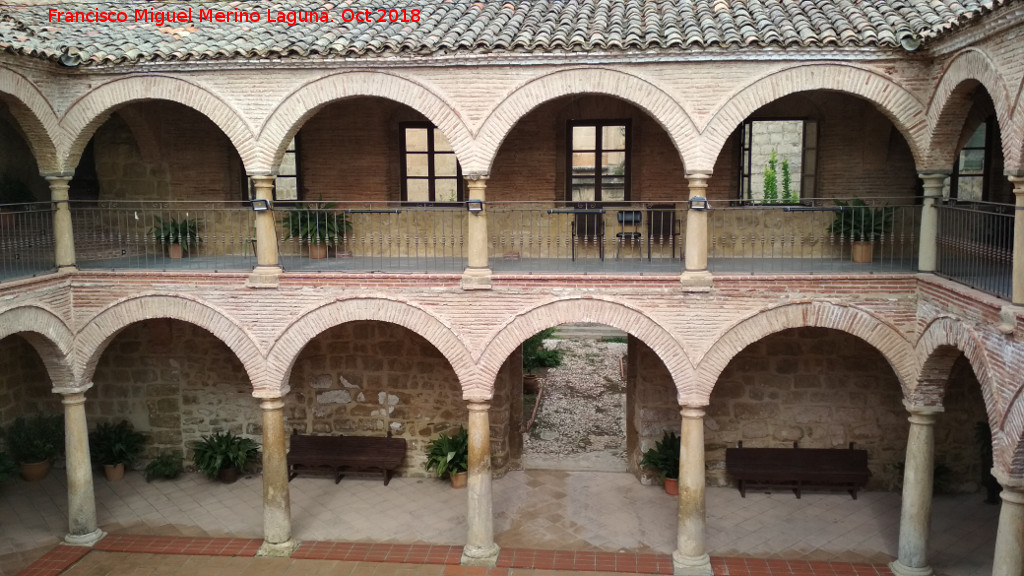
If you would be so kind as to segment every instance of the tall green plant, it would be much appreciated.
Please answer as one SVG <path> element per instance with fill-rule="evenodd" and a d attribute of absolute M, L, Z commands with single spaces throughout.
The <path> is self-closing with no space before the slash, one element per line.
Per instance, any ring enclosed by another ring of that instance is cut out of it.
<path fill-rule="evenodd" d="M 282 217 L 281 223 L 285 231 L 285 239 L 296 238 L 302 243 L 311 244 L 324 244 L 332 246 L 337 244 L 352 232 L 353 227 L 346 213 L 334 211 L 334 203 L 313 202 L 302 207 L 290 210 Z"/>
<path fill-rule="evenodd" d="M 460 426 L 459 432 L 452 436 L 442 433 L 428 444 L 425 465 L 426 469 L 439 477 L 451 475 L 468 470 L 468 432 L 465 428 Z"/>
<path fill-rule="evenodd" d="M 180 244 L 184 252 L 187 252 L 201 241 L 198 234 L 198 218 L 184 218 L 180 221 L 174 217 L 167 219 L 154 215 L 154 225 L 151 231 L 155 240 L 159 245 L 166 246 Z"/>
<path fill-rule="evenodd" d="M 134 430 L 130 421 L 123 420 L 115 424 L 109 423 L 100 423 L 89 435 L 91 457 L 96 464 L 109 465 L 119 464 L 132 465 L 142 454 L 146 438 L 145 434 Z"/>
<path fill-rule="evenodd" d="M 790 165 L 788 159 L 784 159 L 782 163 L 782 203 L 793 203 L 796 199 L 793 194 L 791 183 L 791 174 Z"/>
<path fill-rule="evenodd" d="M 656 442 L 654 447 L 645 451 L 640 462 L 641 467 L 647 468 L 656 471 L 660 477 L 677 479 L 679 474 L 680 448 L 680 438 L 673 432 L 664 432 L 662 440 Z"/>
<path fill-rule="evenodd" d="M 64 451 L 64 424 L 63 415 L 46 415 L 38 414 L 29 418 L 19 417 L 6 429 L 5 440 L 7 449 L 11 457 L 18 463 L 33 463 L 48 460 Z"/>
<path fill-rule="evenodd" d="M 838 200 L 834 202 L 839 208 L 829 229 L 830 234 L 846 240 L 859 241 L 874 241 L 880 239 L 888 232 L 891 227 L 895 212 L 895 207 L 880 207 L 872 210 L 862 199 L 852 199 L 849 203 Z"/>
<path fill-rule="evenodd" d="M 216 478 L 222 469 L 233 467 L 240 471 L 244 471 L 248 464 L 257 460 L 259 455 L 259 445 L 251 439 L 239 436 L 227 430 L 227 432 L 216 432 L 193 443 L 193 462 L 198 470 L 211 479 Z"/>
<path fill-rule="evenodd" d="M 769 161 L 764 172 L 763 204 L 773 204 L 778 202 L 777 159 L 776 151 L 772 150 Z"/>

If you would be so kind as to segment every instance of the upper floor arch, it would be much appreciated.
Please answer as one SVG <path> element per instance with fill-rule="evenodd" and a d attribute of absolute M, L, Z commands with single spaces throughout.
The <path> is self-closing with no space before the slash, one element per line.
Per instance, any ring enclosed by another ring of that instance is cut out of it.
<path fill-rule="evenodd" d="M 466 162 L 472 148 L 472 138 L 459 115 L 437 91 L 424 85 L 391 73 L 362 71 L 337 73 L 314 80 L 299 87 L 283 100 L 271 113 L 259 130 L 259 160 L 253 165 L 245 163 L 250 173 L 275 173 L 289 143 L 305 122 L 327 105 L 340 99 L 363 96 L 379 97 L 406 105 L 429 119 L 447 138 L 456 156 L 463 164 L 463 168 L 467 173 Z"/>
<path fill-rule="evenodd" d="M 463 387 L 463 393 L 466 399 L 479 397 L 482 386 L 469 352 L 459 337 L 441 320 L 413 303 L 389 298 L 367 296 L 334 301 L 321 304 L 298 315 L 278 337 L 268 355 L 267 363 L 270 382 L 274 383 L 267 396 L 285 395 L 288 391 L 287 384 L 296 361 L 304 347 L 317 336 L 332 327 L 352 321 L 374 321 L 390 323 L 403 327 L 422 337 L 435 347 L 449 363 Z"/>
<path fill-rule="evenodd" d="M 916 381 L 918 372 L 912 346 L 895 327 L 874 315 L 858 307 L 821 301 L 785 304 L 757 312 L 733 324 L 713 343 L 697 365 L 697 388 L 705 398 L 709 398 L 712 390 L 730 361 L 748 346 L 770 335 L 786 329 L 808 327 L 828 328 L 850 334 L 863 340 L 880 352 L 893 369 L 901 385 L 905 397 Z"/>
<path fill-rule="evenodd" d="M 36 85 L 20 74 L 5 68 L 0 68 L 0 98 L 7 104 L 11 114 L 18 123 L 42 173 L 56 173 L 60 171 L 60 163 L 57 151 L 60 146 L 66 145 L 66 138 L 60 126 L 57 116 L 49 102 Z"/>
<path fill-rule="evenodd" d="M 787 95 L 818 90 L 841 92 L 862 98 L 870 102 L 894 124 L 908 144 L 917 164 L 923 159 L 928 127 L 923 105 L 916 97 L 892 80 L 879 73 L 850 65 L 832 64 L 801 64 L 767 74 L 725 97 L 720 107 L 715 111 L 702 131 L 702 147 L 694 165 L 687 164 L 687 171 L 711 171 L 728 138 L 745 119 L 760 108 Z"/>
<path fill-rule="evenodd" d="M 666 131 L 681 157 L 685 166 L 689 168 L 691 159 L 695 158 L 700 145 L 697 131 L 691 116 L 679 102 L 652 83 L 635 75 L 615 70 L 600 68 L 578 68 L 551 72 L 530 80 L 516 88 L 488 114 L 478 130 L 472 155 L 463 168 L 467 174 L 488 174 L 502 143 L 515 125 L 532 110 L 545 102 L 567 95 L 592 94 L 611 96 L 633 104 L 646 112 Z"/>
<path fill-rule="evenodd" d="M 259 395 L 259 391 L 270 387 L 265 372 L 264 357 L 253 336 L 245 329 L 240 321 L 207 303 L 182 296 L 172 296 L 150 294 L 135 296 L 118 301 L 108 306 L 87 321 L 76 335 L 77 366 L 84 381 L 91 381 L 98 362 L 109 344 L 122 330 L 134 323 L 146 320 L 162 318 L 183 321 L 204 329 L 220 340 L 232 351 L 242 364 L 254 389 L 254 395 Z"/>
<path fill-rule="evenodd" d="M 16 334 L 23 337 L 38 353 L 55 387 L 62 388 L 78 388 L 85 385 L 87 381 L 75 378 L 72 362 L 74 339 L 72 332 L 61 318 L 51 311 L 36 305 L 26 305 L 17 307 L 0 312 L 0 340 Z"/>
<path fill-rule="evenodd" d="M 105 83 L 87 93 L 71 105 L 62 119 L 62 124 L 69 139 L 68 144 L 59 150 L 61 169 L 71 171 L 77 166 L 83 151 L 95 132 L 115 110 L 133 102 L 151 100 L 168 100 L 188 107 L 204 115 L 228 137 L 247 169 L 257 164 L 257 149 L 255 137 L 250 126 L 239 112 L 213 92 L 192 82 L 169 76 L 154 75 L 125 77 Z M 173 122 L 173 117 L 162 121 Z"/>
<path fill-rule="evenodd" d="M 483 380 L 488 383 L 487 398 L 493 394 L 493 384 L 502 365 L 511 353 L 531 336 L 543 330 L 567 323 L 584 322 L 604 324 L 623 331 L 639 339 L 653 351 L 664 364 L 676 385 L 679 404 L 702 405 L 706 402 L 693 387 L 694 373 L 691 361 L 680 344 L 665 327 L 640 310 L 627 304 L 599 298 L 566 298 L 543 303 L 517 314 L 499 328 L 498 332 L 491 337 L 478 360 Z"/>

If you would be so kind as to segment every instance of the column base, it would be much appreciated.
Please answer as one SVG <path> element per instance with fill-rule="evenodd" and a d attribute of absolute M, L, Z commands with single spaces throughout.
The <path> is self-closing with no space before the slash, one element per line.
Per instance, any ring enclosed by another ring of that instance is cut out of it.
<path fill-rule="evenodd" d="M 713 276 L 709 271 L 705 270 L 695 271 L 687 270 L 680 276 L 680 283 L 684 292 L 710 292 L 713 285 Z"/>
<path fill-rule="evenodd" d="M 677 576 L 714 576 L 709 557 L 707 554 L 695 557 L 681 555 L 678 550 L 672 553 L 673 566 L 674 568 L 673 574 Z"/>
<path fill-rule="evenodd" d="M 64 542 L 69 545 L 76 546 L 90 547 L 105 537 L 107 533 L 98 528 L 90 533 L 81 535 L 71 534 L 65 535 Z"/>
<path fill-rule="evenodd" d="M 492 288 L 491 278 L 492 276 L 492 270 L 489 268 L 466 268 L 461 281 L 461 286 L 463 290 L 488 290 Z"/>
<path fill-rule="evenodd" d="M 889 563 L 890 570 L 893 572 L 894 576 L 933 576 L 934 572 L 931 567 L 926 566 L 921 568 L 909 567 L 903 564 L 898 560 Z"/>
<path fill-rule="evenodd" d="M 257 556 L 272 557 L 290 557 L 291 555 L 297 547 L 297 543 L 293 540 L 289 540 L 281 543 L 273 543 L 264 541 L 257 552 Z"/>
<path fill-rule="evenodd" d="M 279 285 L 279 278 L 283 271 L 279 266 L 257 266 L 250 275 L 246 282 L 246 287 L 261 289 L 265 288 L 276 289 Z"/>
<path fill-rule="evenodd" d="M 483 547 L 465 545 L 460 563 L 461 565 L 466 566 L 496 567 L 500 548 L 496 543 L 489 546 Z"/>

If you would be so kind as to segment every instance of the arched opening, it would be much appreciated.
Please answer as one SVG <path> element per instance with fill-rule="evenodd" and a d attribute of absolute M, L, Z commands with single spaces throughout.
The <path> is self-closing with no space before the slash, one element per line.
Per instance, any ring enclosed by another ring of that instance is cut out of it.
<path fill-rule="evenodd" d="M 871 263 L 871 269 L 910 271 L 916 264 L 920 210 L 916 197 L 921 193 L 912 149 L 898 127 L 871 102 L 852 95 L 829 91 L 811 91 L 787 95 L 758 108 L 741 123 L 725 142 L 715 164 L 707 195 L 711 201 L 709 267 L 717 272 L 749 272 L 839 270 L 864 270 L 854 265 Z"/>
<path fill-rule="evenodd" d="M 0 339 L 0 428 L 7 428 L 16 418 L 32 416 L 36 414 L 61 414 L 59 396 L 52 393 L 52 381 L 43 362 L 35 348 L 23 337 L 17 334 Z"/>

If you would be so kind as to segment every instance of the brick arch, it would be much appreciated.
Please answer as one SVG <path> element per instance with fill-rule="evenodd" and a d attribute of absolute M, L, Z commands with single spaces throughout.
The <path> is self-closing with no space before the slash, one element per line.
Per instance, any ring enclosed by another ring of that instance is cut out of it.
<path fill-rule="evenodd" d="M 546 102 L 562 96 L 581 94 L 600 94 L 614 97 L 638 106 L 661 125 L 673 142 L 682 159 L 686 169 L 690 171 L 691 161 L 696 158 L 700 144 L 700 138 L 691 116 L 677 101 L 656 85 L 633 74 L 602 68 L 578 68 L 551 72 L 530 80 L 512 91 L 486 116 L 478 131 L 471 160 L 464 168 L 468 172 L 488 173 L 502 143 L 516 124 L 533 109 Z"/>
<path fill-rule="evenodd" d="M 666 366 L 677 388 L 677 397 L 680 404 L 697 405 L 706 404 L 706 398 L 693 389 L 694 373 L 692 363 L 683 348 L 667 329 L 638 309 L 623 303 L 597 298 L 567 298 L 547 302 L 521 312 L 502 326 L 487 344 L 477 363 L 488 389 L 488 395 L 493 394 L 493 384 L 503 363 L 526 339 L 542 330 L 563 324 L 577 322 L 588 322 L 604 324 L 629 333 L 651 348 Z"/>
<path fill-rule="evenodd" d="M 466 172 L 465 160 L 473 146 L 471 135 L 458 114 L 438 91 L 421 83 L 391 73 L 362 71 L 336 73 L 314 80 L 301 86 L 285 98 L 269 116 L 259 130 L 260 159 L 256 168 L 264 173 L 276 171 L 288 144 L 304 123 L 326 105 L 345 98 L 364 96 L 383 98 L 406 105 L 422 114 L 444 133 Z"/>
<path fill-rule="evenodd" d="M 1012 99 L 1009 88 L 997 66 L 985 52 L 977 48 L 969 48 L 960 52 L 949 61 L 944 69 L 928 104 L 927 115 L 931 129 L 926 164 L 922 169 L 947 170 L 954 164 L 957 145 L 971 104 L 967 94 L 975 81 L 985 87 L 993 103 L 1002 136 L 1002 149 L 1006 158 L 1012 153 Z"/>
<path fill-rule="evenodd" d="M 287 392 L 287 383 L 296 360 L 307 344 L 329 328 L 353 321 L 375 321 L 393 324 L 406 328 L 430 342 L 448 361 L 459 380 L 465 399 L 485 399 L 480 396 L 482 388 L 476 375 L 476 368 L 467 349 L 449 325 L 415 304 L 386 297 L 365 296 L 338 300 L 323 304 L 302 313 L 275 339 L 275 343 L 268 356 L 268 370 L 271 380 L 281 391 L 281 395 Z"/>
<path fill-rule="evenodd" d="M 153 319 L 170 319 L 182 321 L 205 329 L 225 344 L 241 362 L 253 386 L 255 396 L 262 397 L 271 386 L 266 377 L 264 359 L 254 337 L 241 327 L 241 323 L 224 312 L 206 303 L 183 296 L 141 295 L 119 301 L 109 306 L 88 320 L 76 336 L 77 365 L 84 381 L 91 381 L 99 360 L 109 344 L 124 329 L 133 323 Z"/>
<path fill-rule="evenodd" d="M 808 327 L 827 328 L 844 332 L 862 339 L 879 351 L 892 367 L 900 382 L 905 395 L 916 380 L 917 372 L 913 348 L 896 328 L 868 312 L 856 307 L 826 302 L 815 301 L 786 304 L 759 312 L 732 325 L 710 347 L 697 366 L 699 389 L 709 398 L 713 388 L 730 361 L 748 346 L 768 336 L 786 329 Z"/>
<path fill-rule="evenodd" d="M 37 87 L 28 79 L 12 70 L 0 68 L 0 96 L 9 107 L 12 115 L 17 120 L 41 172 L 49 174 L 61 172 L 56 148 L 64 143 L 66 139 L 53 108 Z"/>
<path fill-rule="evenodd" d="M 135 75 L 105 83 L 92 90 L 71 105 L 61 121 L 70 141 L 59 149 L 60 161 L 71 171 L 76 167 L 82 152 L 93 134 L 112 112 L 118 108 L 134 102 L 152 100 L 162 100 L 174 102 L 188 107 L 206 116 L 228 137 L 247 169 L 256 163 L 256 141 L 250 126 L 242 115 L 217 95 L 207 89 L 192 82 L 168 76 L 154 75 Z"/>
<path fill-rule="evenodd" d="M 994 394 L 993 374 L 984 344 L 976 334 L 961 322 L 949 317 L 940 317 L 931 321 L 920 336 L 915 347 L 915 354 L 920 370 L 919 377 L 912 390 L 908 399 L 915 405 L 941 405 L 949 375 L 954 362 L 961 353 L 965 355 L 981 385 L 987 412 L 991 415 L 1001 410 Z"/>
<path fill-rule="evenodd" d="M 72 360 L 74 337 L 70 329 L 62 319 L 51 311 L 38 306 L 31 305 L 13 308 L 0 312 L 0 340 L 13 335 L 18 335 L 26 339 L 40 356 L 55 387 L 74 388 L 81 384 L 75 377 Z"/>
<path fill-rule="evenodd" d="M 863 98 L 873 104 L 890 119 L 906 140 L 919 166 L 923 155 L 928 127 L 922 103 L 908 91 L 892 80 L 879 73 L 850 65 L 836 64 L 801 64 L 782 69 L 757 79 L 727 97 L 721 107 L 715 112 L 702 132 L 704 139 L 700 164 L 693 168 L 711 170 L 727 139 L 744 120 L 759 108 L 790 94 L 820 90 L 840 92 Z"/>

